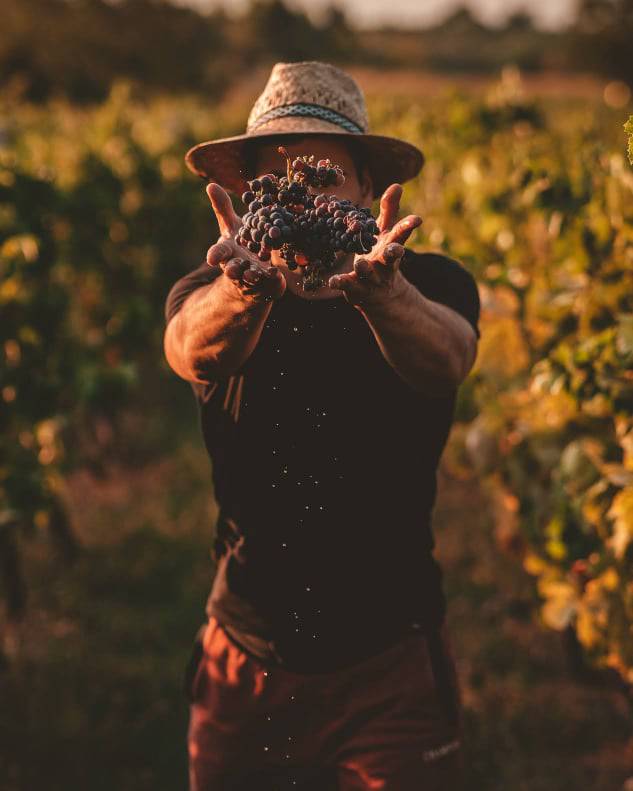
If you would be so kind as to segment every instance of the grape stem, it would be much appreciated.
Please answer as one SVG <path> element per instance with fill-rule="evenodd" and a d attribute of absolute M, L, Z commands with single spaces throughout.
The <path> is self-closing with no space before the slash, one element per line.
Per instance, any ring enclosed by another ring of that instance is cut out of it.
<path fill-rule="evenodd" d="M 279 146 L 277 150 L 281 154 L 286 158 L 287 162 L 287 176 L 289 184 L 291 183 L 294 174 L 293 173 L 290 156 L 287 150 L 284 146 Z"/>

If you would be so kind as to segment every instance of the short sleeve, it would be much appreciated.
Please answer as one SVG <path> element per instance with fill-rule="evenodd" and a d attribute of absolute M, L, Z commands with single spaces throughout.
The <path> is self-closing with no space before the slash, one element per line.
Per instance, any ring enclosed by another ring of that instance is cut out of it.
<path fill-rule="evenodd" d="M 210 267 L 205 260 L 202 264 L 176 281 L 170 290 L 166 298 L 165 305 L 165 323 L 168 324 L 171 319 L 180 309 L 188 296 L 198 288 L 209 284 L 221 274 L 221 269 L 216 267 Z"/>
<path fill-rule="evenodd" d="M 472 325 L 478 339 L 480 335 L 479 324 L 480 308 L 480 300 L 476 281 L 470 272 L 459 262 L 444 255 L 432 253 L 416 253 L 407 249 L 401 265 L 402 274 L 427 298 L 445 305 L 459 313 Z"/>

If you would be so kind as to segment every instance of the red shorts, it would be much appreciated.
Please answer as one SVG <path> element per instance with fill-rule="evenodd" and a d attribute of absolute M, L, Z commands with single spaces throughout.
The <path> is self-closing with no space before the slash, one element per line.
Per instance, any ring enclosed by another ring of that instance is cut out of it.
<path fill-rule="evenodd" d="M 243 650 L 212 616 L 203 634 L 201 651 L 190 678 L 191 711 L 188 737 L 190 791 L 371 791 L 458 791 L 462 783 L 462 719 L 455 665 L 446 628 L 430 643 L 424 634 L 413 633 L 385 651 L 344 669 L 320 674 L 298 674 L 279 667 L 269 668 Z"/>

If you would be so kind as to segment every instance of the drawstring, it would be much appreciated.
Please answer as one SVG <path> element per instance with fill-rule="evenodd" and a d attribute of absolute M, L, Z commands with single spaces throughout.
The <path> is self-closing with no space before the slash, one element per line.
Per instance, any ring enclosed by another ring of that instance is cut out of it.
<path fill-rule="evenodd" d="M 230 376 L 228 381 L 223 408 L 226 411 L 229 403 L 234 381 L 236 376 Z"/>
<path fill-rule="evenodd" d="M 241 401 L 242 391 L 244 376 L 240 374 L 238 382 L 236 389 L 236 393 L 233 406 L 232 413 L 236 423 L 239 418 L 239 413 Z"/>
<path fill-rule="evenodd" d="M 236 376 L 234 375 L 229 377 L 223 406 L 223 410 L 229 411 L 235 422 L 238 422 L 242 395 L 244 376 L 240 375 Z M 233 394 L 233 399 L 231 404 L 231 397 Z"/>

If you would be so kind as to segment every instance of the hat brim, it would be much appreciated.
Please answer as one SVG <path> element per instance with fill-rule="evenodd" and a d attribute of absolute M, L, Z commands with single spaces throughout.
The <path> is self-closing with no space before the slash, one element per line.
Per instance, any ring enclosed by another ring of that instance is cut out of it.
<path fill-rule="evenodd" d="M 343 131 L 335 131 L 329 123 L 322 131 L 314 128 L 319 122 L 314 119 L 295 119 L 306 122 L 304 129 L 300 128 L 303 124 L 294 124 L 297 128 L 290 130 L 284 125 L 273 131 L 268 124 L 266 131 L 252 133 L 200 143 L 190 149 L 185 156 L 185 163 L 191 171 L 201 177 L 218 183 L 227 190 L 239 195 L 247 189 L 246 180 L 256 175 L 247 173 L 247 149 L 256 144 L 264 144 L 282 137 L 286 138 L 315 136 L 322 137 L 342 137 L 351 142 L 359 142 L 365 151 L 366 161 L 372 180 L 375 198 L 379 197 L 390 184 L 407 182 L 417 176 L 425 161 L 422 151 L 408 142 L 395 138 L 371 134 L 353 134 Z"/>

